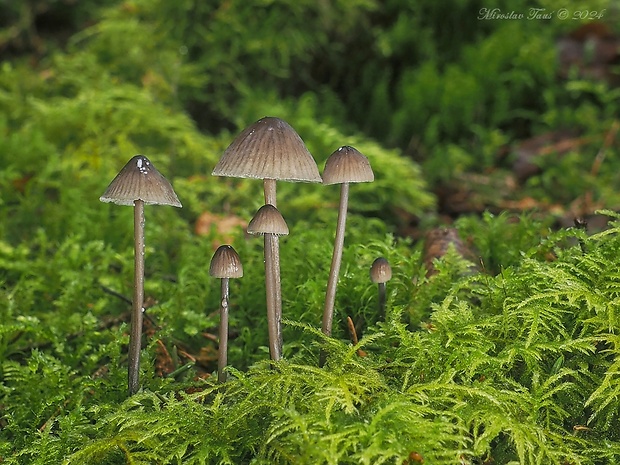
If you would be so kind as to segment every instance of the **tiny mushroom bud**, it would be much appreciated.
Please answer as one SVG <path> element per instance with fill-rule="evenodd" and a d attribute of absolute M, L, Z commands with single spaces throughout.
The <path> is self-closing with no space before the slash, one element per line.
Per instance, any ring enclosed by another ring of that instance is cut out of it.
<path fill-rule="evenodd" d="M 386 282 L 392 278 L 392 271 L 387 259 L 380 257 L 374 261 L 370 269 L 370 277 L 372 282 L 378 285 L 379 312 L 381 316 L 385 316 L 386 290 Z"/>
<path fill-rule="evenodd" d="M 327 185 L 336 184 L 341 184 L 341 193 L 334 248 L 326 294 L 322 327 L 323 332 L 327 335 L 331 335 L 336 290 L 343 249 L 349 193 L 349 183 L 370 182 L 374 181 L 374 174 L 366 157 L 354 148 L 349 146 L 343 146 L 331 154 L 326 163 L 323 173 L 323 184 Z M 325 354 L 322 352 L 320 364 L 324 364 Z"/>
<path fill-rule="evenodd" d="M 100 198 L 102 202 L 134 206 L 134 247 L 135 251 L 134 284 L 134 290 L 128 362 L 128 385 L 129 395 L 135 394 L 139 388 L 139 375 L 140 353 L 144 305 L 144 204 L 151 204 L 169 205 L 181 208 L 181 204 L 171 185 L 166 179 L 151 163 L 148 158 L 142 155 L 136 155 L 126 164 L 113 180 Z"/>
<path fill-rule="evenodd" d="M 316 163 L 300 137 L 288 123 L 277 117 L 264 117 L 252 124 L 239 134 L 226 150 L 212 172 L 213 175 L 234 177 L 263 179 L 265 204 L 277 206 L 276 193 L 276 180 L 299 182 L 322 182 Z M 272 278 L 276 319 L 280 321 L 282 313 L 280 275 Z M 265 250 L 265 261 L 278 261 L 277 269 L 279 270 L 279 243 L 277 235 L 271 238 L 271 247 Z M 281 353 L 281 330 L 278 322 L 279 347 L 275 354 L 271 353 L 272 357 Z M 276 255 L 268 259 L 267 254 Z"/>
<path fill-rule="evenodd" d="M 275 206 L 267 204 L 261 207 L 249 223 L 247 230 L 248 234 L 259 234 L 264 236 L 266 295 L 270 354 L 272 361 L 281 359 L 282 344 L 281 323 L 281 313 L 276 312 L 278 296 L 275 289 L 279 289 L 280 279 L 279 252 L 275 245 L 279 236 L 289 234 L 289 230 L 284 219 Z"/>
<path fill-rule="evenodd" d="M 373 263 L 370 269 L 370 277 L 372 282 L 376 284 L 380 284 L 385 283 L 392 278 L 392 271 L 388 261 L 383 257 L 378 257 Z"/>
<path fill-rule="evenodd" d="M 239 256 L 231 245 L 221 245 L 215 252 L 210 264 L 209 275 L 218 278 L 239 278 L 243 276 L 243 268 Z"/>
<path fill-rule="evenodd" d="M 232 246 L 228 245 L 222 245 L 217 249 L 212 258 L 210 265 L 209 274 L 214 277 L 221 279 L 220 323 L 219 332 L 218 376 L 218 382 L 224 382 L 226 379 L 226 373 L 224 370 L 227 364 L 228 332 L 229 298 L 229 278 L 239 278 L 243 276 L 243 268 L 239 256 Z"/>
<path fill-rule="evenodd" d="M 289 234 L 289 229 L 284 219 L 276 207 L 272 205 L 268 204 L 261 207 L 254 216 L 248 225 L 247 230 L 248 234 L 258 234 L 262 235 L 267 234 L 273 234 L 278 236 L 287 235 Z"/>

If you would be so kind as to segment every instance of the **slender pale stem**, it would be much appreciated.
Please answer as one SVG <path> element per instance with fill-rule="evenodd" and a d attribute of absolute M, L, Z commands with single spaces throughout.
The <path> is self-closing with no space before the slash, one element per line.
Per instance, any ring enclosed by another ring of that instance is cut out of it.
<path fill-rule="evenodd" d="M 335 240 L 333 253 L 325 301 L 322 328 L 323 333 L 331 336 L 336 291 L 343 251 L 347 212 L 349 189 L 349 183 L 343 183 L 341 186 L 341 193 Z"/>
<path fill-rule="evenodd" d="M 278 242 L 278 237 L 273 234 L 264 234 L 265 265 L 266 294 L 267 302 L 267 312 L 270 356 L 272 360 L 279 360 L 281 357 L 280 332 L 280 321 L 278 317 L 276 301 L 277 297 L 275 289 L 280 274 L 275 272 L 278 268 L 275 261 L 276 253 L 276 249 Z"/>
<path fill-rule="evenodd" d="M 145 251 L 144 228 L 145 223 L 144 214 L 144 202 L 141 200 L 135 200 L 134 205 L 134 273 L 134 290 L 131 323 L 129 348 L 128 359 L 128 390 L 130 396 L 136 393 L 139 388 L 139 374 L 141 341 L 142 336 L 144 296 L 144 257 Z"/>
<path fill-rule="evenodd" d="M 277 208 L 276 191 L 276 179 L 264 179 L 264 188 L 265 204 L 270 204 Z"/>
<path fill-rule="evenodd" d="M 385 318 L 386 293 L 386 283 L 378 283 L 378 298 L 379 314 L 380 318 Z"/>
<path fill-rule="evenodd" d="M 280 264 L 279 241 L 278 235 L 266 234 L 264 239 L 265 247 L 264 251 L 265 257 L 265 266 L 268 320 L 269 330 L 269 339 L 270 353 L 272 360 L 280 360 L 282 351 L 282 332 L 281 328 L 282 310 L 281 285 Z M 264 179 L 265 204 L 270 204 L 277 208 L 276 191 L 276 179 Z"/>
<path fill-rule="evenodd" d="M 221 278 L 221 291 L 220 314 L 219 339 L 218 368 L 218 382 L 221 383 L 226 381 L 226 373 L 224 369 L 227 365 L 228 332 L 229 300 L 229 278 Z"/>

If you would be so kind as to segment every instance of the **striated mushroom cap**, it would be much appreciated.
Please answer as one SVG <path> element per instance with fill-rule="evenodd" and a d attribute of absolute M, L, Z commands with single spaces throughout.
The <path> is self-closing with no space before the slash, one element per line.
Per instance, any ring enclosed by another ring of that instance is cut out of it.
<path fill-rule="evenodd" d="M 326 162 L 323 174 L 323 184 L 327 185 L 334 184 L 368 182 L 374 181 L 374 174 L 367 158 L 357 150 L 350 146 L 342 146 L 330 155 Z"/>
<path fill-rule="evenodd" d="M 384 283 L 388 281 L 392 278 L 392 271 L 388 261 L 382 257 L 378 257 L 373 263 L 370 269 L 370 277 L 372 282 L 376 284 Z"/>
<path fill-rule="evenodd" d="M 270 204 L 266 204 L 261 207 L 254 216 L 248 225 L 247 230 L 248 234 L 274 234 L 280 236 L 289 234 L 289 229 L 284 219 L 276 207 Z"/>
<path fill-rule="evenodd" d="M 215 251 L 210 264 L 209 275 L 218 278 L 239 278 L 243 276 L 243 268 L 239 256 L 233 247 L 229 245 L 222 245 Z"/>
<path fill-rule="evenodd" d="M 152 164 L 147 157 L 140 155 L 136 155 L 126 164 L 112 181 L 104 193 L 99 200 L 103 202 L 111 202 L 120 205 L 128 205 L 133 206 L 136 200 L 142 200 L 146 204 L 154 204 L 169 205 L 181 208 L 182 206 L 170 183 Z"/>
<path fill-rule="evenodd" d="M 240 133 L 225 151 L 212 173 L 213 175 L 245 178 L 272 179 L 291 181 L 322 182 L 316 163 L 301 138 L 289 124 L 277 117 L 264 117 L 253 124 Z"/>

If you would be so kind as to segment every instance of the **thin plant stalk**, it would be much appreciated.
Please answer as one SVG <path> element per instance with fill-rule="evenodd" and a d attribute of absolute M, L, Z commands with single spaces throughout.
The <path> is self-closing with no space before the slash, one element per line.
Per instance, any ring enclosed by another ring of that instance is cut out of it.
<path fill-rule="evenodd" d="M 279 279 L 279 267 L 277 262 L 278 252 L 277 254 L 278 238 L 275 234 L 266 233 L 264 236 L 265 262 L 266 295 L 267 305 L 267 311 L 270 355 L 272 360 L 279 360 L 281 357 L 281 348 L 280 339 L 281 335 L 279 314 L 277 312 L 277 286 Z"/>
<path fill-rule="evenodd" d="M 228 333 L 229 301 L 229 278 L 221 278 L 221 291 L 220 314 L 219 339 L 218 370 L 218 382 L 222 383 L 226 381 L 226 373 L 224 370 L 227 365 Z"/>
<path fill-rule="evenodd" d="M 270 355 L 272 360 L 279 360 L 281 357 L 283 343 L 281 326 L 282 312 L 281 282 L 280 265 L 279 237 L 273 234 L 265 234 L 264 240 L 266 292 L 267 303 Z M 264 179 L 264 184 L 265 204 L 270 204 L 277 208 L 276 191 L 276 179 Z"/>
<path fill-rule="evenodd" d="M 323 333 L 330 337 L 332 331 L 334 307 L 339 273 L 342 259 L 348 203 L 349 187 L 349 183 L 343 183 L 341 186 L 341 193 L 333 254 L 326 293 L 322 326 Z M 319 367 L 325 364 L 327 356 L 325 350 L 320 350 Z"/>
<path fill-rule="evenodd" d="M 377 284 L 378 288 L 378 301 L 379 317 L 381 318 L 385 318 L 386 295 L 386 284 L 384 281 L 383 283 L 379 283 Z"/>
<path fill-rule="evenodd" d="M 139 376 L 141 343 L 143 322 L 144 290 L 144 261 L 145 249 L 144 228 L 145 224 L 144 213 L 144 201 L 140 200 L 134 200 L 134 290 L 131 321 L 130 337 L 128 357 L 128 390 L 130 396 L 136 393 L 139 389 Z"/>
<path fill-rule="evenodd" d="M 329 336 L 331 335 L 336 292 L 343 251 L 348 203 L 349 187 L 349 183 L 343 183 L 341 186 L 341 194 L 337 224 L 332 260 L 326 294 L 322 326 L 323 333 Z"/>

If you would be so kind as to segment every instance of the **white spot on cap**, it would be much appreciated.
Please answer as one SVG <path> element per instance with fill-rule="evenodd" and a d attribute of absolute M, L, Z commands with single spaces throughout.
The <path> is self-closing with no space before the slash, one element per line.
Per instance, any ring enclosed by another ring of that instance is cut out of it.
<path fill-rule="evenodd" d="M 148 174 L 147 166 L 151 163 L 147 160 L 141 157 L 136 160 L 136 165 L 138 169 L 141 173 L 145 175 Z"/>

